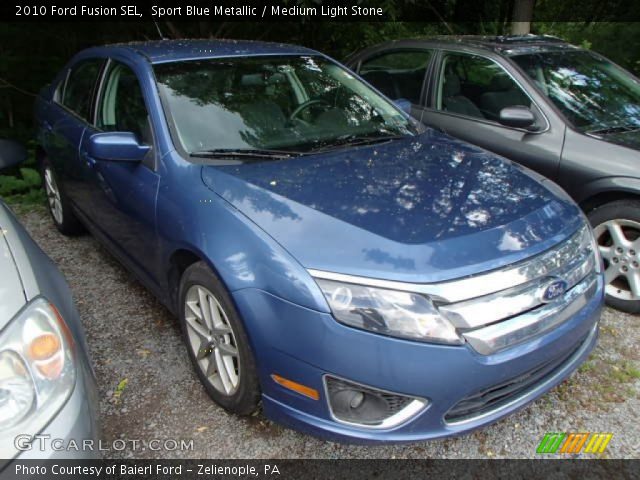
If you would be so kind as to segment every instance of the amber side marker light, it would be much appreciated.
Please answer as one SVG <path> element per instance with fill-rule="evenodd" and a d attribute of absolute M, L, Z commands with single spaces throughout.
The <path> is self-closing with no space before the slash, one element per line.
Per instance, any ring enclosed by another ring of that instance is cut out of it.
<path fill-rule="evenodd" d="M 287 379 L 275 374 L 270 375 L 274 381 L 283 387 L 310 398 L 314 400 L 319 400 L 319 394 L 317 390 Z"/>

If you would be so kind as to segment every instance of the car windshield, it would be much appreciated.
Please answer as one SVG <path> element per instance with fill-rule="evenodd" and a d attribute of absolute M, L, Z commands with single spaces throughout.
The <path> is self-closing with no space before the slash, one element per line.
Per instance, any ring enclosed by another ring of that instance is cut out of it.
<path fill-rule="evenodd" d="M 187 153 L 197 156 L 212 153 L 258 154 L 264 156 L 268 154 L 305 153 L 351 143 L 374 142 L 417 133 L 415 124 L 406 118 L 397 107 L 382 97 L 345 69 L 323 57 L 315 56 L 254 56 L 161 64 L 154 67 L 160 93 L 172 123 L 175 139 Z"/>
<path fill-rule="evenodd" d="M 603 58 L 590 52 L 582 50 L 568 50 L 570 51 L 544 52 L 512 56 L 512 58 L 533 80 L 550 99 L 576 127 L 585 132 L 601 132 L 630 130 L 640 128 L 640 84 L 630 74 Z"/>

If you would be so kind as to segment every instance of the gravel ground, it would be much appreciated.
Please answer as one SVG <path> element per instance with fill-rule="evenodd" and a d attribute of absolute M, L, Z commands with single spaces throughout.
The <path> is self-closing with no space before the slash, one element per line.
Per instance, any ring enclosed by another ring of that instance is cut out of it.
<path fill-rule="evenodd" d="M 91 237 L 66 238 L 58 233 L 44 210 L 19 213 L 21 221 L 44 250 L 59 266 L 69 282 L 86 329 L 89 348 L 94 362 L 100 391 L 104 441 L 109 444 L 117 439 L 139 439 L 143 445 L 153 439 L 193 439 L 193 449 L 185 451 L 158 451 L 125 449 L 108 453 L 111 458 L 445 458 L 534 458 L 536 447 L 546 431 L 612 432 L 614 436 L 604 455 L 608 458 L 640 458 L 640 331 L 640 318 L 607 309 L 603 315 L 600 342 L 590 359 L 571 378 L 525 409 L 491 426 L 462 437 L 398 446 L 363 447 L 326 442 L 279 426 L 260 415 L 246 419 L 228 414 L 209 399 L 193 371 L 181 339 L 177 322 L 159 302 Z"/>

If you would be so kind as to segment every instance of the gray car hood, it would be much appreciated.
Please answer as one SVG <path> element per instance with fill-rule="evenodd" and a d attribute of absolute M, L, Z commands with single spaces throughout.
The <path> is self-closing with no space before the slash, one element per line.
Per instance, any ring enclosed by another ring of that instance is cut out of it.
<path fill-rule="evenodd" d="M 26 301 L 25 295 L 21 279 L 8 242 L 6 236 L 10 227 L 6 221 L 6 214 L 4 210 L 4 206 L 0 204 L 0 231 L 2 232 L 0 236 L 0 330 L 4 327 L 24 305 Z"/>

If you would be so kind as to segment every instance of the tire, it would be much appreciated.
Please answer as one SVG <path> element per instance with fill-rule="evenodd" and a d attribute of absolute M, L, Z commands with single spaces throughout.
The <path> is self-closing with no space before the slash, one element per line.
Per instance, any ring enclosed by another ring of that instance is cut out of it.
<path fill-rule="evenodd" d="M 77 236 L 85 231 L 84 227 L 75 215 L 70 205 L 69 201 L 61 187 L 56 175 L 49 161 L 44 159 L 41 165 L 41 173 L 43 189 L 47 197 L 47 208 L 56 227 L 63 235 L 70 236 Z"/>
<path fill-rule="evenodd" d="M 228 292 L 220 280 L 204 262 L 197 262 L 186 269 L 181 279 L 179 294 L 179 313 L 183 336 L 191 360 L 198 376 L 210 397 L 218 404 L 230 412 L 240 415 L 250 415 L 259 408 L 261 394 L 255 361 L 243 324 Z M 201 307 L 202 303 L 209 304 L 211 308 L 203 311 Z M 214 317 L 216 310 L 218 315 L 216 321 Z M 209 322 L 209 318 L 214 318 L 213 322 Z"/>
<path fill-rule="evenodd" d="M 605 266 L 605 280 L 607 284 L 605 288 L 607 305 L 627 313 L 640 313 L 640 200 L 619 200 L 596 207 L 587 214 L 593 228 Z"/>

